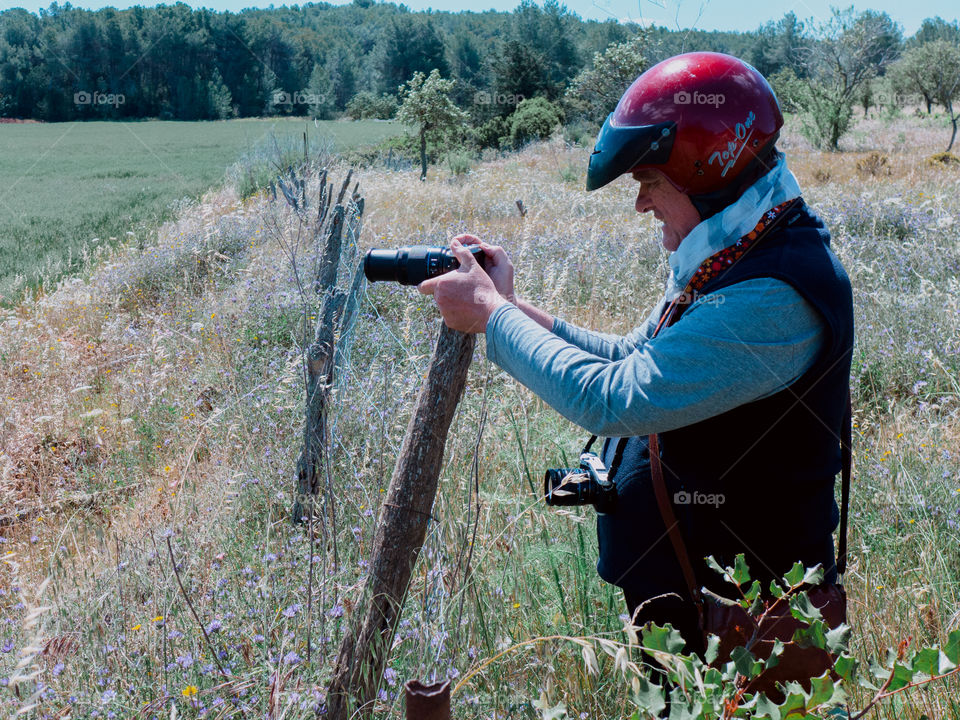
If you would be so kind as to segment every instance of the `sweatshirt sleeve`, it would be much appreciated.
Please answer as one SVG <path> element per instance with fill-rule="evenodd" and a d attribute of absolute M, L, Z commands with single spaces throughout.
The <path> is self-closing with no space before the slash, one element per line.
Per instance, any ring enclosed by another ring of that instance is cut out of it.
<path fill-rule="evenodd" d="M 785 388 L 812 366 L 824 342 L 827 327 L 817 311 L 788 283 L 767 277 L 740 282 L 699 298 L 675 324 L 662 330 L 655 338 L 640 342 L 631 349 L 612 340 L 580 336 L 582 343 L 602 352 L 591 352 L 540 326 L 512 304 L 503 305 L 491 315 L 486 328 L 487 356 L 565 417 L 599 436 L 631 436 L 665 431 L 704 420 Z"/>
<path fill-rule="evenodd" d="M 660 317 L 665 301 L 661 300 L 647 317 L 642 324 L 625 336 L 607 334 L 589 330 L 575 326 L 559 318 L 554 318 L 552 332 L 570 344 L 575 346 L 586 352 L 608 360 L 614 361 L 623 359 L 650 338 Z"/>

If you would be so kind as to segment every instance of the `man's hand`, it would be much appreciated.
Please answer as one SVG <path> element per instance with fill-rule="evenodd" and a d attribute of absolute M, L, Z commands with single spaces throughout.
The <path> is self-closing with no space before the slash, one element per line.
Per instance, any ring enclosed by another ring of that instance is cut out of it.
<path fill-rule="evenodd" d="M 485 264 L 485 270 L 493 282 L 498 292 L 512 304 L 517 302 L 514 290 L 514 268 L 505 251 L 502 247 L 489 244 L 470 234 L 462 234 L 453 239 L 465 245 L 480 245 L 486 257 Z"/>
<path fill-rule="evenodd" d="M 484 333 L 490 315 L 500 306 L 508 302 L 502 297 L 490 276 L 479 265 L 471 252 L 464 247 L 456 237 L 451 243 L 451 249 L 461 264 L 457 270 L 422 282 L 418 287 L 419 291 L 424 294 L 433 295 L 447 326 L 454 330 L 471 333 Z"/>

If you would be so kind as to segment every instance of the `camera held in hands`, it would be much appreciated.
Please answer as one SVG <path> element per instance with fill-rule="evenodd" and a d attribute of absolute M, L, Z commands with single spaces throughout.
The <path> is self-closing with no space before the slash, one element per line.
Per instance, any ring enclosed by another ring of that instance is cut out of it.
<path fill-rule="evenodd" d="M 364 273 L 368 281 L 392 281 L 404 285 L 418 285 L 425 280 L 457 269 L 461 264 L 449 247 L 411 246 L 397 249 L 372 249 L 367 252 L 363 262 Z M 485 267 L 485 254 L 479 245 L 464 246 L 472 253 L 481 267 Z"/>
<path fill-rule="evenodd" d="M 553 506 L 567 506 L 593 504 L 598 513 L 609 513 L 615 508 L 617 497 L 617 487 L 608 477 L 608 471 L 599 457 L 593 452 L 583 452 L 580 456 L 580 467 L 575 469 L 547 469 L 544 478 L 544 495 L 546 504 Z"/>

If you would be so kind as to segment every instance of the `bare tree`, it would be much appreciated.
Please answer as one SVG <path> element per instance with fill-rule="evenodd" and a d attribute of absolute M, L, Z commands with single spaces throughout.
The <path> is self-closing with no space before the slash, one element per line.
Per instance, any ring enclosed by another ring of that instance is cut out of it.
<path fill-rule="evenodd" d="M 906 52 L 891 69 L 906 85 L 945 108 L 952 123 L 952 132 L 947 152 L 951 150 L 957 136 L 957 124 L 960 112 L 954 110 L 954 101 L 960 98 L 960 45 L 944 40 L 935 40 L 912 48 Z"/>
<path fill-rule="evenodd" d="M 631 84 L 650 64 L 647 54 L 650 41 L 650 31 L 644 30 L 627 42 L 612 45 L 602 52 L 595 53 L 592 66 L 581 71 L 572 82 L 565 94 L 563 104 L 569 116 L 586 118 L 592 121 L 602 121 L 616 106 L 622 94 Z"/>
<path fill-rule="evenodd" d="M 830 21 L 818 23 L 812 20 L 808 24 L 814 41 L 804 46 L 799 54 L 798 61 L 806 76 L 801 81 L 800 91 L 794 99 L 800 109 L 805 133 L 812 142 L 825 149 L 838 150 L 840 137 L 850 128 L 853 106 L 864 84 L 868 82 L 897 57 L 901 48 L 902 34 L 900 28 L 886 13 L 869 10 L 856 14 L 851 7 L 843 11 L 834 9 Z"/>

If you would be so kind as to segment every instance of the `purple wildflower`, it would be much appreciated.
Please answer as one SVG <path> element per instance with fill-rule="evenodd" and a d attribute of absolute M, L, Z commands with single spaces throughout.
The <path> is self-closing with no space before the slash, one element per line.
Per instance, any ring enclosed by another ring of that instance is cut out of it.
<path fill-rule="evenodd" d="M 282 614 L 287 618 L 291 618 L 295 616 L 300 610 L 302 606 L 298 603 L 295 603 L 284 610 Z"/>
<path fill-rule="evenodd" d="M 302 662 L 302 658 L 293 651 L 292 651 L 283 656 L 283 663 L 287 665 L 294 665 Z"/>

